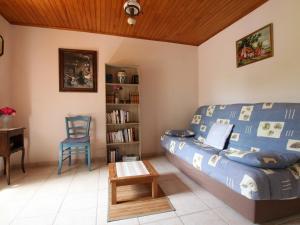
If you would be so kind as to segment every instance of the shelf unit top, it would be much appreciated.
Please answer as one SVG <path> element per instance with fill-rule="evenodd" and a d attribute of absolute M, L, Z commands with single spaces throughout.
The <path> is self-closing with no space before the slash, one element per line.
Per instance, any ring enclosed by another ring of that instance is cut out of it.
<path fill-rule="evenodd" d="M 139 66 L 135 65 L 129 65 L 115 64 L 105 64 L 105 66 L 113 67 L 120 68 L 126 68 L 130 69 L 134 68 L 135 69 L 139 69 Z"/>

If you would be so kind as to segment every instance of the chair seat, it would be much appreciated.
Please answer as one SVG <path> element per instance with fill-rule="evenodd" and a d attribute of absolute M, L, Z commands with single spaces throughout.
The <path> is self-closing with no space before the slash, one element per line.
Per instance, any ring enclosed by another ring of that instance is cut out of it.
<path fill-rule="evenodd" d="M 67 138 L 61 143 L 64 144 L 73 144 L 86 143 L 90 141 L 90 137 L 88 136 L 84 136 L 86 137 L 76 138 Z"/>

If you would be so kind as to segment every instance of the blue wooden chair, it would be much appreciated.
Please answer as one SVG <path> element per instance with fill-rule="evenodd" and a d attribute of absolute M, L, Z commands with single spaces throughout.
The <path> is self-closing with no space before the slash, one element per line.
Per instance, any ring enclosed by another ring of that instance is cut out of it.
<path fill-rule="evenodd" d="M 71 154 L 85 153 L 85 161 L 88 166 L 89 170 L 91 170 L 91 160 L 90 139 L 89 132 L 90 128 L 91 118 L 90 116 L 75 116 L 73 117 L 66 117 L 65 119 L 67 135 L 66 139 L 60 143 L 59 160 L 58 170 L 58 174 L 61 174 L 62 165 L 64 160 L 69 159 L 69 167 L 71 164 Z"/>

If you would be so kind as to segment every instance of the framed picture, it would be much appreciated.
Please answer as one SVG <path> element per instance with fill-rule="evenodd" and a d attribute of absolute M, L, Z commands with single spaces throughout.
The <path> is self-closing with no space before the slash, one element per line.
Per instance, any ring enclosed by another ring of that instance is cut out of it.
<path fill-rule="evenodd" d="M 273 56 L 273 28 L 272 24 L 269 24 L 259 29 L 237 41 L 236 42 L 236 57 L 237 67 L 239 67 L 252 63 L 268 58 Z"/>
<path fill-rule="evenodd" d="M 68 49 L 59 49 L 59 92 L 97 92 L 97 51 L 80 50 Z"/>
<path fill-rule="evenodd" d="M 1 57 L 4 53 L 4 40 L 2 36 L 0 34 L 0 55 Z"/>

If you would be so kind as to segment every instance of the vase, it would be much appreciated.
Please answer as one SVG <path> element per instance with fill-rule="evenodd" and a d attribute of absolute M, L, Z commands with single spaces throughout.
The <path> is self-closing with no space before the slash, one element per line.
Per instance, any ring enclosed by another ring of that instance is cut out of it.
<path fill-rule="evenodd" d="M 2 121 L 2 127 L 5 129 L 9 128 L 9 124 L 12 118 L 12 116 L 8 115 L 3 115 L 0 117 Z"/>
<path fill-rule="evenodd" d="M 118 82 L 123 84 L 126 83 L 127 75 L 125 71 L 120 71 L 117 73 L 118 81 Z"/>
<path fill-rule="evenodd" d="M 120 99 L 119 92 L 116 92 L 114 96 L 114 100 L 115 102 L 113 103 L 118 104 L 120 103 Z"/>

